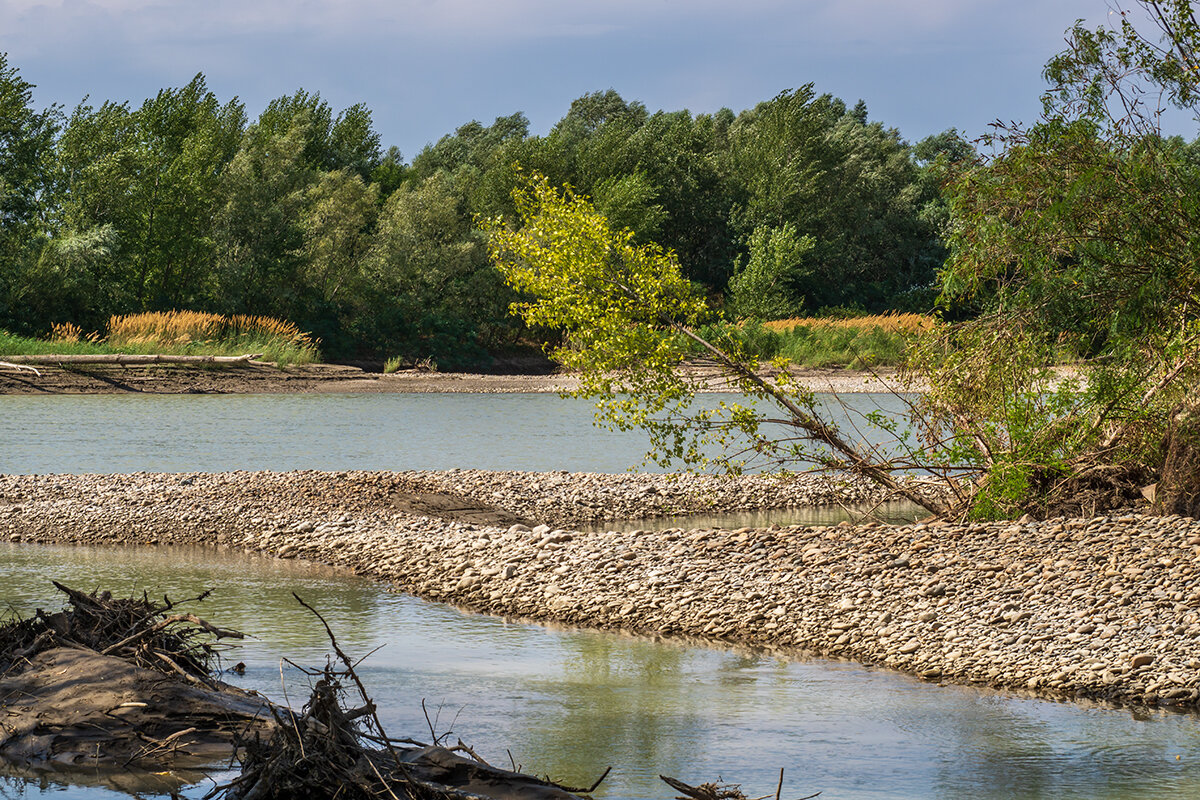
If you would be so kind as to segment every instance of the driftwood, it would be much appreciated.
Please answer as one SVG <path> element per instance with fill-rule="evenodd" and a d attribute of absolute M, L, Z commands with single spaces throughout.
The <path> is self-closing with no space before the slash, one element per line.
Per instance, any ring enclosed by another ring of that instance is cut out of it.
<path fill-rule="evenodd" d="M 22 369 L 25 364 L 57 365 L 104 365 L 108 364 L 127 365 L 166 364 L 218 364 L 235 365 L 265 363 L 257 361 L 262 357 L 262 353 L 233 356 L 150 354 L 48 354 L 4 356 L 8 360 L 0 363 L 0 365 Z"/>
<path fill-rule="evenodd" d="M 675 800 L 767 800 L 772 797 L 776 800 L 780 800 L 783 786 L 783 771 L 781 768 L 778 786 L 774 794 L 751 799 L 742 792 L 738 784 L 715 782 L 704 783 L 697 786 L 692 786 L 681 781 L 661 774 L 660 779 L 673 789 L 681 793 Z M 822 792 L 816 792 L 798 800 L 811 800 L 819 796 Z"/>
<path fill-rule="evenodd" d="M 253 729 L 268 734 L 273 723 L 264 699 L 218 682 L 212 668 L 219 656 L 211 638 L 241 638 L 241 633 L 220 629 L 189 613 L 170 613 L 177 608 L 170 599 L 114 598 L 106 592 L 88 594 L 54 583 L 68 598 L 68 609 L 51 615 L 39 610 L 32 618 L 12 620 L 0 628 L 0 762 L 20 770 L 48 764 L 76 768 L 137 766 L 146 769 L 205 764 L 231 756 L 235 740 Z"/>
<path fill-rule="evenodd" d="M 382 728 L 375 708 L 349 656 L 342 650 L 323 616 L 297 596 L 297 600 L 322 622 L 340 665 L 329 663 L 321 670 L 302 670 L 315 680 L 310 698 L 300 713 L 286 708 L 272 708 L 276 725 L 266 742 L 258 734 L 242 742 L 241 773 L 227 784 L 217 786 L 205 797 L 226 800 L 289 800 L 296 797 L 333 798 L 340 800 L 578 800 L 578 792 L 588 793 L 598 787 L 600 780 L 587 789 L 573 789 L 546 779 L 490 766 L 461 741 L 454 747 L 443 747 L 435 733 L 432 743 L 392 738 Z M 355 688 L 360 706 L 346 707 L 347 686 Z"/>
<path fill-rule="evenodd" d="M 14 369 L 18 371 L 28 371 L 39 377 L 41 376 L 41 373 L 36 369 L 30 366 L 4 361 L 0 361 L 0 368 L 7 368 Z"/>

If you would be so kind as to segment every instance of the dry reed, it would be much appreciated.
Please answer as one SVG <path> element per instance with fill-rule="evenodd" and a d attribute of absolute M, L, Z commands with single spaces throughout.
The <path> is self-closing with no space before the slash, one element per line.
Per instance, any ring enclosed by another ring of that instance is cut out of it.
<path fill-rule="evenodd" d="M 262 340 L 276 340 L 303 349 L 313 347 L 314 343 L 309 335 L 303 332 L 293 323 L 264 316 L 235 315 L 228 317 L 213 313 L 189 311 L 172 311 L 168 312 L 150 312 L 111 317 L 108 326 L 108 341 L 109 345 L 132 344 L 160 344 L 166 346 L 184 345 L 195 342 L 224 342 L 241 339 Z"/>
<path fill-rule="evenodd" d="M 872 329 L 877 328 L 889 333 L 918 334 L 930 331 L 937 327 L 938 322 L 934 317 L 913 313 L 888 313 L 886 314 L 841 318 L 803 317 L 764 322 L 762 327 L 780 332 L 799 327 L 847 329 Z"/>

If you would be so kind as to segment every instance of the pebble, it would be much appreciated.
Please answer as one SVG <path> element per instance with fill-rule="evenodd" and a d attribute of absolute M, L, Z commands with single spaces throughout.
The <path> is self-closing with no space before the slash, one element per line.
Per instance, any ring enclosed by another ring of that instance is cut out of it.
<path fill-rule="evenodd" d="M 880 525 L 580 532 L 574 528 L 585 521 L 646 517 L 664 513 L 731 511 L 789 503 L 861 499 L 863 488 L 833 480 L 789 483 L 762 476 L 587 475 L 453 470 L 445 472 L 246 472 L 176 475 L 0 476 L 0 540 L 124 545 L 163 544 L 229 546 L 343 566 L 421 597 L 492 614 L 656 635 L 683 635 L 717 643 L 834 657 L 901 669 L 928 680 L 1034 691 L 1044 696 L 1200 707 L 1200 661 L 1193 645 L 1200 636 L 1200 521 L 1129 513 L 1088 519 L 894 526 Z M 403 493 L 444 493 L 501 509 L 530 523 L 489 527 L 398 510 L 391 497 Z"/>

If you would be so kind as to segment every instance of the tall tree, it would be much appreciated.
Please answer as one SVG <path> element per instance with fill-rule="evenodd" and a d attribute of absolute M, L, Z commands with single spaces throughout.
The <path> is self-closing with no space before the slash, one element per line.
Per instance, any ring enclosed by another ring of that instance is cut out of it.
<path fill-rule="evenodd" d="M 66 231 L 79 234 L 111 225 L 119 243 L 118 259 L 126 266 L 122 279 L 136 310 L 194 306 L 206 299 L 212 288 L 213 245 L 210 220 L 220 201 L 222 172 L 236 151 L 245 122 L 244 108 L 236 99 L 222 105 L 206 85 L 203 75 L 198 75 L 181 89 L 165 89 L 133 111 L 124 104 L 104 103 L 98 110 L 82 103 L 70 117 L 59 145 L 59 162 L 64 184 L 63 219 Z"/>
<path fill-rule="evenodd" d="M 465 210 L 462 190 L 446 172 L 439 172 L 415 186 L 404 185 L 390 197 L 382 210 L 373 246 L 365 262 L 372 285 L 385 297 L 385 311 L 374 319 L 376 337 L 412 359 L 430 355 L 443 364 L 483 359 L 486 348 L 507 344 L 512 324 L 506 313 L 511 295 L 488 260 L 484 239 Z"/>
<path fill-rule="evenodd" d="M 928 356 L 935 389 L 927 398 L 936 419 L 960 428 L 969 453 L 989 470 L 977 510 L 982 515 L 1005 515 L 1026 507 L 1046 512 L 1092 503 L 1101 508 L 1136 499 L 1140 485 L 1160 479 L 1165 507 L 1200 514 L 1200 439 L 1194 395 L 1200 379 L 1200 196 L 1195 191 L 1200 175 L 1191 147 L 1159 133 L 1159 96 L 1200 118 L 1200 30 L 1189 2 L 1141 0 L 1140 12 L 1122 11 L 1114 27 L 1089 30 L 1077 24 L 1068 34 L 1068 48 L 1048 63 L 1044 118 L 1031 127 L 998 129 L 995 158 L 968 165 L 951 185 L 951 257 L 941 277 L 946 300 L 970 299 L 985 311 L 978 319 L 954 328 Z M 1085 362 L 1088 379 L 1078 392 L 1047 395 L 1038 378 L 1065 352 Z M 1173 468 L 1163 467 L 1171 451 L 1182 460 Z"/>
<path fill-rule="evenodd" d="M 923 195 L 910 149 L 895 130 L 865 121 L 865 107 L 848 111 L 844 103 L 829 95 L 816 96 L 811 83 L 742 113 L 730 128 L 729 173 L 739 176 L 743 194 L 731 217 L 735 229 L 746 238 L 757 228 L 793 224 L 800 235 L 814 238 L 811 279 L 803 288 L 809 307 L 844 304 L 883 308 L 894 294 L 931 281 L 940 256 L 937 234 L 920 218 L 920 210 L 930 198 Z"/>
<path fill-rule="evenodd" d="M 13 288 L 23 282 L 22 273 L 33 264 L 44 239 L 51 187 L 51 166 L 54 140 L 59 124 L 59 112 L 54 108 L 38 112 L 32 108 L 32 84 L 24 80 L 16 68 L 9 65 L 6 53 L 0 53 L 0 323 L 16 314 L 18 319 L 30 319 L 29 309 L 10 305 Z"/>
<path fill-rule="evenodd" d="M 356 104 L 335 115 L 331 106 L 317 94 L 298 89 L 294 94 L 280 97 L 271 101 L 257 120 L 256 130 L 259 135 L 267 138 L 285 136 L 297 126 L 304 131 L 305 142 L 302 158 L 309 167 L 319 171 L 349 169 L 365 181 L 370 181 L 372 172 L 382 163 L 380 136 L 375 130 L 370 110 L 363 104 Z"/>
<path fill-rule="evenodd" d="M 243 138 L 241 145 L 224 174 L 222 184 L 224 202 L 215 215 L 214 236 L 217 247 L 218 302 L 221 310 L 232 313 L 261 314 L 287 316 L 297 307 L 300 263 L 298 256 L 304 241 L 301 219 L 307 191 L 314 177 L 314 170 L 305 164 L 303 157 L 306 135 L 305 126 L 298 124 L 282 135 L 267 136 L 252 127 Z"/>

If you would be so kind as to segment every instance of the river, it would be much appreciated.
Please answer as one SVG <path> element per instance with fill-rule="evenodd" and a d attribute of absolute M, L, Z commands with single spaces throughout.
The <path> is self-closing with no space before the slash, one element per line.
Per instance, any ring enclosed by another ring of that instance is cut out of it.
<path fill-rule="evenodd" d="M 1200 796 L 1200 719 L 1193 715 L 1054 702 L 998 692 L 929 684 L 896 673 L 843 663 L 717 649 L 587 631 L 559 630 L 468 614 L 386 591 L 378 585 L 317 565 L 205 550 L 103 549 L 0 544 L 4 579 L 0 602 L 22 613 L 61 605 L 50 578 L 84 589 L 167 592 L 175 599 L 215 588 L 201 615 L 257 636 L 229 657 L 248 664 L 242 684 L 283 700 L 281 658 L 319 667 L 329 649 L 321 628 L 289 595 L 294 590 L 326 614 L 345 649 L 368 657 L 362 670 L 393 736 L 427 736 L 423 699 L 439 733 L 451 731 L 495 763 L 515 762 L 572 783 L 587 784 L 610 763 L 615 769 L 596 796 L 620 800 L 673 795 L 656 777 L 661 772 L 694 783 L 718 778 L 742 783 L 750 796 L 773 793 L 779 768 L 785 769 L 784 797 L 865 798 L 1172 798 Z M 412 396 L 358 396 L 328 403 L 321 396 L 218 398 L 2 398 L 3 471 L 20 472 L 489 466 L 495 468 L 581 469 L 584 461 L 613 465 L 645 446 L 586 426 L 585 408 L 554 409 L 555 397 L 524 395 Z M 104 789 L 16 779 L 0 783 L 0 796 L 99 800 L 126 796 Z M 282 665 L 289 700 L 303 701 L 302 676 Z M 483 441 L 455 442 L 424 451 L 450 433 Z M 203 783 L 185 792 L 199 798 L 212 784 Z M 599 453 L 600 441 L 629 449 Z M 535 438 L 541 446 L 523 449 L 522 441 Z"/>
<path fill-rule="evenodd" d="M 0 473 L 99 473 L 317 469 L 412 470 L 460 468 L 621 473 L 641 463 L 649 443 L 641 431 L 614 432 L 592 425 L 593 403 L 549 394 L 395 394 L 0 396 Z M 866 441 L 882 441 L 888 437 L 864 423 L 861 415 L 877 408 L 892 415 L 903 406 L 897 398 L 883 394 L 823 395 L 822 402 Z M 699 403 L 711 405 L 730 396 L 704 395 Z"/>

